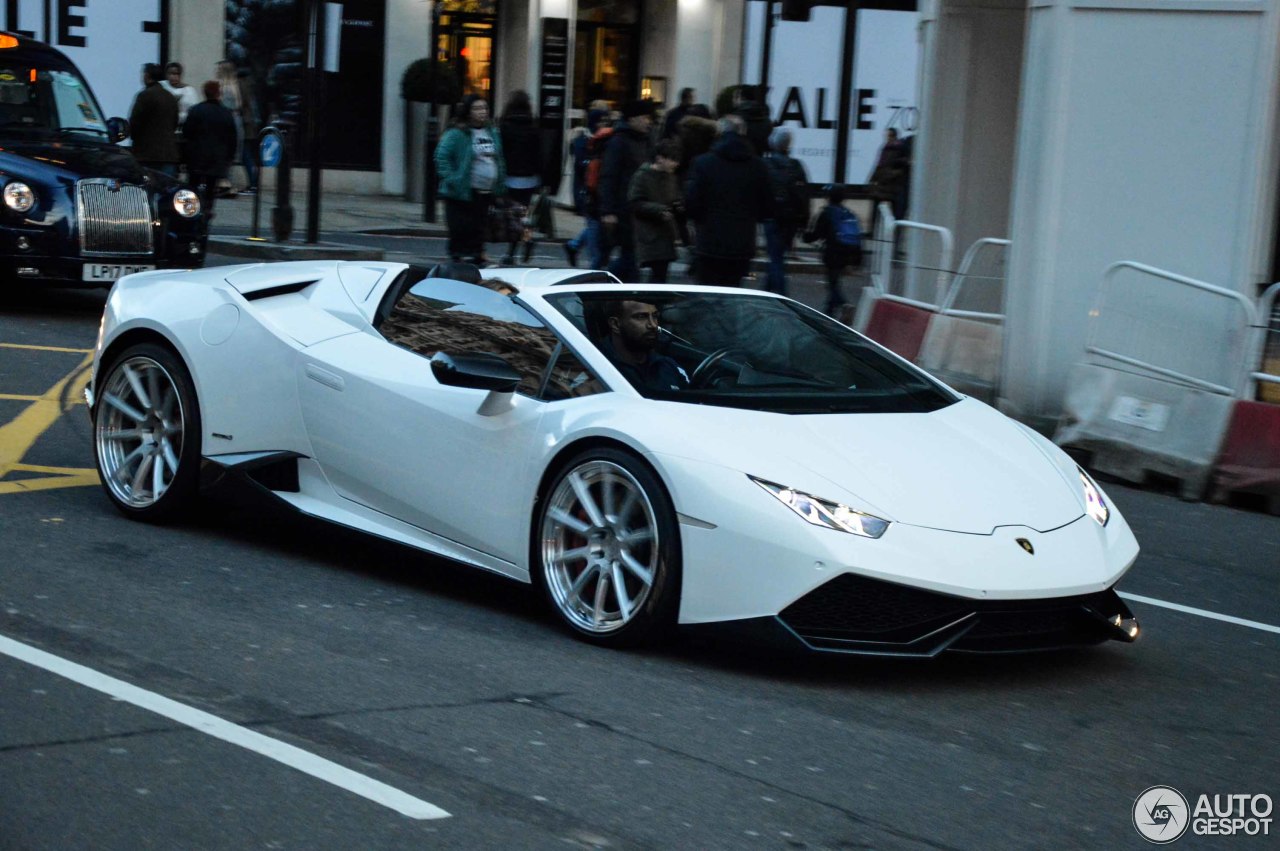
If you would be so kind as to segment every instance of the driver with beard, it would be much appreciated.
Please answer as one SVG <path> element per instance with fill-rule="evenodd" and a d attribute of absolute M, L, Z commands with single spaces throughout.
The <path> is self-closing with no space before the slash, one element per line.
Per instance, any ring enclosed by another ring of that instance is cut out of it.
<path fill-rule="evenodd" d="M 656 305 L 641 301 L 621 299 L 606 303 L 604 312 L 610 337 L 601 344 L 601 350 L 637 390 L 663 392 L 684 390 L 690 385 L 688 376 L 675 360 L 654 351 L 659 339 L 659 311 Z"/>

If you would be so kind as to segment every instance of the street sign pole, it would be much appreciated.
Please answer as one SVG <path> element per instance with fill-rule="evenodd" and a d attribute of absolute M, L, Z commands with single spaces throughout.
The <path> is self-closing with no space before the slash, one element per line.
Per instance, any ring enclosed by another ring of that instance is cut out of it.
<path fill-rule="evenodd" d="M 308 74 L 306 128 L 308 167 L 308 201 L 306 235 L 305 241 L 309 244 L 318 243 L 320 211 L 321 177 L 321 162 L 320 128 L 323 108 L 323 64 L 325 32 L 325 22 L 324 9 L 327 4 L 320 0 L 310 0 L 308 27 Z"/>

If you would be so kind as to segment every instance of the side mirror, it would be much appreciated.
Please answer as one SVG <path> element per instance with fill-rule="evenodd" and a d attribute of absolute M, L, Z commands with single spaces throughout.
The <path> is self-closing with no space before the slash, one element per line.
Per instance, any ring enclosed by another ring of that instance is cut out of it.
<path fill-rule="evenodd" d="M 506 393 L 513 393 L 523 377 L 505 359 L 495 354 L 483 353 L 450 355 L 439 351 L 430 361 L 434 377 L 443 385 Z"/>
<path fill-rule="evenodd" d="M 113 143 L 118 143 L 128 138 L 131 133 L 131 128 L 128 120 L 120 117 L 110 117 L 106 122 L 109 139 Z"/>

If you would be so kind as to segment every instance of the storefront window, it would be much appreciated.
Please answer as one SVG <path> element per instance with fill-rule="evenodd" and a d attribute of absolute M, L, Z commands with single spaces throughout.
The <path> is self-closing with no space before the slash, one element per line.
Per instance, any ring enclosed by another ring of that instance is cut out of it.
<path fill-rule="evenodd" d="M 492 101 L 495 55 L 493 42 L 495 33 L 497 0 L 443 0 L 440 5 L 441 12 L 437 30 L 437 55 L 450 69 L 458 81 L 463 95 L 478 94 Z"/>
<path fill-rule="evenodd" d="M 638 0 L 579 0 L 574 65 L 573 101 L 576 108 L 587 108 L 593 101 L 604 100 L 616 107 L 638 95 L 639 82 L 638 71 L 640 6 Z"/>

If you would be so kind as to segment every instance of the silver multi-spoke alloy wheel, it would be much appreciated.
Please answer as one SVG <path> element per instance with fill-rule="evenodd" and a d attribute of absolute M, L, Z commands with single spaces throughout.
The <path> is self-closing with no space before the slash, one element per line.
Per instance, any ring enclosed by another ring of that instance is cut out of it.
<path fill-rule="evenodd" d="M 117 363 L 102 386 L 95 428 L 95 438 L 101 476 L 110 493 L 123 505 L 132 509 L 148 509 L 162 499 L 178 475 L 183 446 L 185 418 L 181 395 L 174 377 L 156 360 L 144 355 L 135 355 Z"/>
<path fill-rule="evenodd" d="M 571 625 L 590 635 L 604 636 L 622 629 L 644 609 L 654 591 L 662 551 L 659 525 L 652 500 L 634 475 L 618 463 L 595 459 L 573 466 L 559 480 L 548 497 L 541 533 L 542 562 L 548 590 L 555 605 Z"/>

